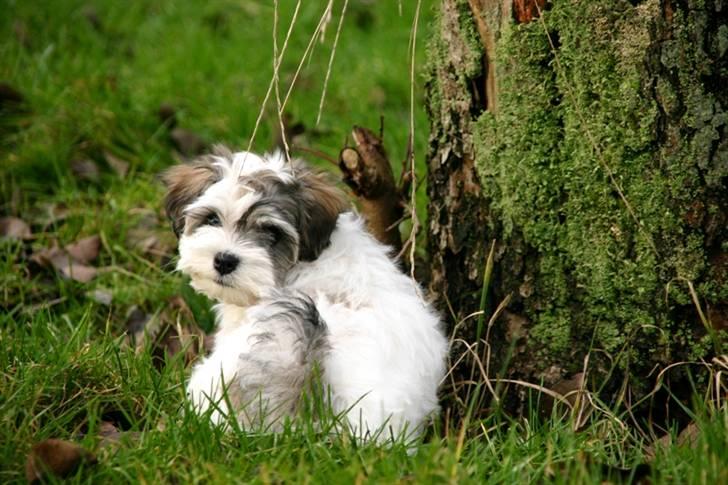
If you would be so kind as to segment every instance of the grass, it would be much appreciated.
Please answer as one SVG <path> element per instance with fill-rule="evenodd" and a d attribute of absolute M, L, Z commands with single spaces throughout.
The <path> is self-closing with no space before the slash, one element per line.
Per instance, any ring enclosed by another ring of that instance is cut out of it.
<path fill-rule="evenodd" d="M 497 413 L 460 429 L 439 422 L 412 454 L 405 446 L 362 446 L 342 436 L 330 437 L 299 421 L 279 435 L 225 432 L 184 411 L 183 384 L 188 370 L 180 353 L 157 370 L 148 347 L 137 353 L 123 337 L 132 310 L 159 318 L 169 312 L 171 298 L 182 294 L 198 325 L 210 329 L 209 303 L 193 294 L 179 276 L 171 272 L 174 240 L 161 212 L 159 171 L 175 162 L 167 131 L 155 113 L 163 102 L 177 107 L 179 125 L 209 140 L 246 148 L 272 73 L 272 1 L 98 2 L 91 11 L 87 2 L 64 0 L 42 3 L 0 0 L 0 80 L 18 89 L 26 99 L 23 109 L 0 115 L 0 215 L 20 216 L 32 226 L 33 239 L 0 243 L 0 483 L 22 481 L 24 459 L 33 443 L 52 437 L 76 441 L 98 454 L 100 464 L 80 470 L 71 481 L 220 482 L 478 482 L 575 482 L 627 481 L 637 465 L 645 462 L 644 441 L 597 415 L 578 433 L 567 416 L 540 416 L 535 410 L 516 420 Z M 351 0 L 338 46 L 320 125 L 314 126 L 341 2 L 337 2 L 323 43 L 316 43 L 311 60 L 305 63 L 287 110 L 308 128 L 300 143 L 336 156 L 353 124 L 378 128 L 380 114 L 385 117 L 385 138 L 393 161 L 404 159 L 409 128 L 409 63 L 407 48 L 415 2 L 379 2 L 374 5 Z M 702 429 L 694 446 L 669 446 L 659 450 L 648 473 L 655 482 L 725 482 L 728 453 L 728 412 L 698 405 L 695 419 Z M 99 275 L 87 285 L 68 280 L 32 262 L 30 255 L 54 244 L 64 245 L 88 235 L 100 235 Z M 280 72 L 284 88 L 289 83 L 323 9 L 323 2 L 303 2 Z M 276 124 L 273 98 L 253 145 L 259 151 L 271 148 Z M 105 420 L 130 433 L 116 448 L 100 448 L 96 432 Z M 420 86 L 417 92 L 415 146 L 421 168 L 427 135 Z M 417 63 L 421 64 L 434 2 L 422 2 Z M 101 172 L 89 180 L 73 173 L 73 160 L 92 160 Z M 281 2 L 279 47 L 293 12 L 294 2 Z M 129 172 L 122 178 L 107 164 L 107 152 L 129 163 Z M 144 250 L 138 242 L 143 237 L 155 240 L 155 251 Z M 93 291 L 111 295 L 111 303 L 96 301 Z M 418 197 L 419 214 L 424 214 L 424 198 Z"/>

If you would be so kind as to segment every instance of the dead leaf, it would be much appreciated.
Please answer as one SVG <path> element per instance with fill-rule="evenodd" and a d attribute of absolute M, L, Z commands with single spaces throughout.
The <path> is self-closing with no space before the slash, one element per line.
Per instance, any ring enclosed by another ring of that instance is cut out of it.
<path fill-rule="evenodd" d="M 156 318 L 144 313 L 136 307 L 132 307 L 127 315 L 128 342 L 135 347 L 137 352 L 143 351 L 149 342 L 149 348 L 155 367 L 159 369 L 165 364 L 165 356 L 172 357 L 183 351 L 186 364 L 190 364 L 200 355 L 206 355 L 212 348 L 213 339 L 202 331 L 195 322 L 193 314 L 182 297 L 176 296 L 170 299 L 168 304 Z"/>
<path fill-rule="evenodd" d="M 17 40 L 19 44 L 26 48 L 26 49 L 31 47 L 30 36 L 25 22 L 21 20 L 15 20 L 13 24 L 13 31 Z"/>
<path fill-rule="evenodd" d="M 136 431 L 121 431 L 112 423 L 104 420 L 99 427 L 98 437 L 100 438 L 99 447 L 104 448 L 116 449 L 124 440 L 137 440 L 141 437 L 141 433 Z"/>
<path fill-rule="evenodd" d="M 519 340 L 527 336 L 528 319 L 518 314 L 510 312 L 506 310 L 503 314 L 506 322 L 506 339 L 510 342 Z"/>
<path fill-rule="evenodd" d="M 584 386 L 584 372 L 576 373 L 570 378 L 561 380 L 552 385 L 552 390 L 563 396 L 573 405 L 575 405 L 583 390 Z"/>
<path fill-rule="evenodd" d="M 31 255 L 30 260 L 43 267 L 48 267 L 53 266 L 52 260 L 57 257 L 62 251 L 56 244 L 50 248 L 45 248 L 35 252 Z"/>
<path fill-rule="evenodd" d="M 158 110 L 158 117 L 161 123 L 165 124 L 169 129 L 174 128 L 177 124 L 177 120 L 176 116 L 177 110 L 172 104 L 168 103 L 162 103 Z"/>
<path fill-rule="evenodd" d="M 39 218 L 41 223 L 46 226 L 59 222 L 69 217 L 71 211 L 65 203 L 47 203 L 42 205 L 43 213 Z"/>
<path fill-rule="evenodd" d="M 59 248 L 57 245 L 50 248 L 43 249 L 34 253 L 30 259 L 41 266 L 46 267 L 52 267 L 58 271 L 65 277 L 83 283 L 87 283 L 97 276 L 98 269 L 88 264 L 98 256 L 100 244 L 100 240 L 98 236 L 92 236 L 80 240 L 63 248 Z"/>
<path fill-rule="evenodd" d="M 21 219 L 14 217 L 4 217 L 0 219 L 0 238 L 4 238 L 17 240 L 28 239 L 32 237 L 32 233 L 29 225 Z"/>
<path fill-rule="evenodd" d="M 147 325 L 152 316 L 144 312 L 135 305 L 127 311 L 126 319 L 127 339 L 128 343 L 139 351 L 143 347 L 145 339 L 145 332 L 148 332 Z"/>
<path fill-rule="evenodd" d="M 98 258 L 100 247 L 100 237 L 97 235 L 93 235 L 82 239 L 66 246 L 65 249 L 72 258 L 79 263 L 87 264 Z"/>
<path fill-rule="evenodd" d="M 98 275 L 98 270 L 93 267 L 81 264 L 74 264 L 71 262 L 63 265 L 57 266 L 57 268 L 67 279 L 72 279 L 81 283 L 87 283 L 94 279 Z"/>
<path fill-rule="evenodd" d="M 152 356 L 160 367 L 164 362 L 165 354 L 171 357 L 181 352 L 185 351 L 185 362 L 189 365 L 200 355 L 204 355 L 211 350 L 212 342 L 196 324 L 193 313 L 185 301 L 181 296 L 174 296 L 169 301 L 168 305 L 160 316 L 161 326 L 152 346 Z"/>
<path fill-rule="evenodd" d="M 88 297 L 96 302 L 105 306 L 110 306 L 113 300 L 113 295 L 109 291 L 101 289 L 97 289 L 87 293 Z"/>
<path fill-rule="evenodd" d="M 82 8 L 81 13 L 95 31 L 99 32 L 103 32 L 103 25 L 96 9 L 93 5 L 87 5 Z"/>
<path fill-rule="evenodd" d="M 140 236 L 142 237 L 134 243 L 134 246 L 144 253 L 150 253 L 154 247 L 158 246 L 160 240 L 153 234 L 141 236 L 141 235 L 137 233 L 135 234 L 130 234 L 130 237 L 133 239 Z"/>
<path fill-rule="evenodd" d="M 103 438 L 111 438 L 113 439 L 118 437 L 121 433 L 116 427 L 113 423 L 107 421 L 103 421 L 99 428 L 99 436 Z"/>
<path fill-rule="evenodd" d="M 99 181 L 100 171 L 96 163 L 88 159 L 75 159 L 70 162 L 70 168 L 75 177 L 84 180 L 95 182 Z"/>
<path fill-rule="evenodd" d="M 120 178 L 125 178 L 128 172 L 130 164 L 126 161 L 106 151 L 104 154 L 105 159 L 108 164 Z"/>
<path fill-rule="evenodd" d="M 190 131 L 183 128 L 174 128 L 170 134 L 170 138 L 175 148 L 184 156 L 191 157 L 199 155 L 206 150 L 207 145 L 203 139 L 198 135 Z"/>
<path fill-rule="evenodd" d="M 58 439 L 48 439 L 34 445 L 28 455 L 25 467 L 26 479 L 32 483 L 46 479 L 53 476 L 61 478 L 69 476 L 76 471 L 81 464 L 96 464 L 96 457 L 82 447 L 74 443 Z"/>
<path fill-rule="evenodd" d="M 700 431 L 699 427 L 696 423 L 692 422 L 681 431 L 678 437 L 677 442 L 678 446 L 685 446 L 694 447 L 698 439 Z"/>
<path fill-rule="evenodd" d="M 698 439 L 700 431 L 698 426 L 695 422 L 691 422 L 680 432 L 675 441 L 676 446 L 683 446 L 694 447 Z M 645 449 L 646 460 L 650 462 L 654 460 L 656 456 L 658 448 L 664 448 L 669 447 L 672 442 L 672 436 L 668 433 L 659 438 Z"/>
<path fill-rule="evenodd" d="M 162 232 L 155 230 L 151 230 L 140 228 L 136 228 L 130 230 L 127 234 L 127 241 L 128 245 L 135 248 L 144 254 L 156 256 L 164 256 L 172 254 L 176 245 L 176 242 L 173 237 L 171 231 L 166 231 Z"/>
<path fill-rule="evenodd" d="M 136 207 L 129 210 L 129 215 L 135 217 L 140 216 L 135 225 L 136 228 L 151 229 L 159 227 L 160 215 L 157 210 L 145 207 Z"/>

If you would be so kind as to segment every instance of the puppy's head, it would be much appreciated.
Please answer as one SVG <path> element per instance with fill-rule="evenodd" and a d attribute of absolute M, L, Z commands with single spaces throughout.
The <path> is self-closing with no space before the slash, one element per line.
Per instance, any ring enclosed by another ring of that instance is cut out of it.
<path fill-rule="evenodd" d="M 162 176 L 168 190 L 164 205 L 179 240 L 179 270 L 189 275 L 194 288 L 219 301 L 241 305 L 249 305 L 281 283 L 290 269 L 300 261 L 313 261 L 328 245 L 338 216 L 347 206 L 343 193 L 327 181 L 322 174 L 316 173 L 298 161 L 289 164 L 279 155 L 262 157 L 246 152 L 234 154 L 219 148 L 215 155 L 204 157 L 192 163 L 172 167 Z"/>

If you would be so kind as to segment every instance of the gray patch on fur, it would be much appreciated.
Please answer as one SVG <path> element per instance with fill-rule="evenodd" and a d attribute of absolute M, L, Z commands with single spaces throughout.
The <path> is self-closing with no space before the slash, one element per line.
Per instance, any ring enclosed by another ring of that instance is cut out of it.
<path fill-rule="evenodd" d="M 342 193 L 320 175 L 312 172 L 300 163 L 294 168 L 295 179 L 291 181 L 283 181 L 273 171 L 261 170 L 249 176 L 241 177 L 240 183 L 249 186 L 262 197 L 246 211 L 239 224 L 245 226 L 252 220 L 261 218 L 258 212 L 262 209 L 274 212 L 296 229 L 298 235 L 297 242 L 298 248 L 296 256 L 298 260 L 307 261 L 315 260 L 324 249 L 329 246 L 331 234 L 335 228 L 338 215 L 346 209 L 346 203 Z"/>
<path fill-rule="evenodd" d="M 258 321 L 264 324 L 266 330 L 252 336 L 250 351 L 239 355 L 240 367 L 236 380 L 237 386 L 232 386 L 229 392 L 239 410 L 239 421 L 250 426 L 266 426 L 278 422 L 281 417 L 293 415 L 297 411 L 304 386 L 311 376 L 315 363 L 321 360 L 327 349 L 327 329 L 312 300 L 304 294 L 279 292 L 270 302 L 265 310 L 266 316 Z"/>
<path fill-rule="evenodd" d="M 266 203 L 262 204 L 256 203 L 251 208 L 238 222 L 238 231 L 247 239 L 266 249 L 274 266 L 277 282 L 281 284 L 288 271 L 298 262 L 299 246 L 299 235 L 295 227 L 296 221 L 291 219 L 289 214 L 282 211 L 274 204 Z"/>

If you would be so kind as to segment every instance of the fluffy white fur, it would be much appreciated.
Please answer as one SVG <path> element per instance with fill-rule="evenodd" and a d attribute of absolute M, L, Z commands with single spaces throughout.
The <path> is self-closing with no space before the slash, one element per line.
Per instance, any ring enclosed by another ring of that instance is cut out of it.
<path fill-rule="evenodd" d="M 193 287 L 218 301 L 215 307 L 219 327 L 212 353 L 193 368 L 187 391 L 198 410 L 203 413 L 214 402 L 213 420 L 222 421 L 222 413 L 230 412 L 222 399 L 223 381 L 228 393 L 233 394 L 236 386 L 244 386 L 254 382 L 265 396 L 266 385 L 276 385 L 273 366 L 254 364 L 242 357 L 252 351 L 258 334 L 270 331 L 272 315 L 271 300 L 277 291 L 307 295 L 313 302 L 326 327 L 324 350 L 317 354 L 323 382 L 328 388 L 334 413 L 345 413 L 351 428 L 360 436 L 386 427 L 385 437 L 407 430 L 417 432 L 438 409 L 437 390 L 445 371 L 446 342 L 438 316 L 423 299 L 415 283 L 401 272 L 391 258 L 389 249 L 367 233 L 361 219 L 351 212 L 340 213 L 329 246 L 313 261 L 295 263 L 282 281 L 276 281 L 273 262 L 265 251 L 225 228 L 225 219 L 235 220 L 260 198 L 258 193 L 239 183 L 240 177 L 252 175 L 261 170 L 272 170 L 284 181 L 292 180 L 297 176 L 281 155 L 261 157 L 244 152 L 234 155 L 233 163 L 220 158 L 217 164 L 223 176 L 186 208 L 186 212 L 210 205 L 220 209 L 223 227 L 202 227 L 180 238 L 179 269 L 191 276 Z M 302 342 L 293 334 L 278 330 L 267 351 L 269 358 L 283 367 L 296 365 L 305 352 L 297 353 L 292 350 Z M 243 260 L 241 270 L 234 273 L 225 285 L 217 284 L 211 260 L 218 251 L 232 251 Z M 276 221 L 285 230 L 296 231 L 287 221 Z"/>

